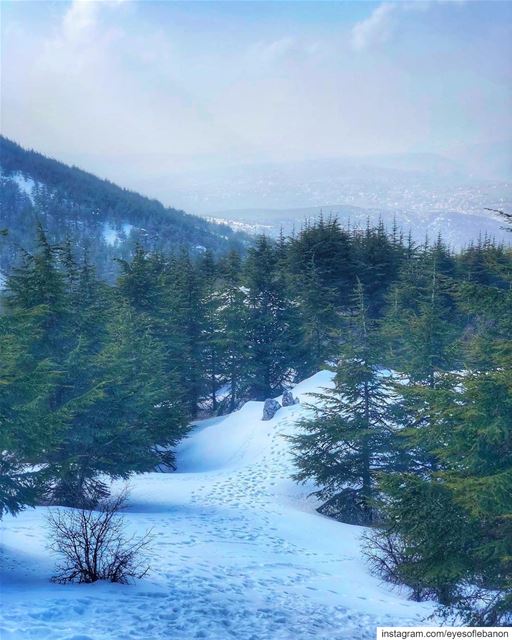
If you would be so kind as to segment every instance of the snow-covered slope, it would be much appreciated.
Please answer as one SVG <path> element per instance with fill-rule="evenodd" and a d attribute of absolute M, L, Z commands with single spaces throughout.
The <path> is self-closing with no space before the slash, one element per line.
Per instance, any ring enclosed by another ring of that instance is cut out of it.
<path fill-rule="evenodd" d="M 152 527 L 155 538 L 151 574 L 135 585 L 126 586 L 106 584 L 61 586 L 47 583 L 55 560 L 45 551 L 44 508 L 26 511 L 16 518 L 5 518 L 0 546 L 2 566 L 0 637 L 4 640 L 36 638 L 58 640 L 165 639 L 187 640 L 196 638 L 249 640 L 356 639 L 374 638 L 376 625 L 415 625 L 431 613 L 431 605 L 412 602 L 369 575 L 360 551 L 361 527 L 345 525 L 319 515 L 307 495 L 311 488 L 298 487 L 289 479 L 292 467 L 286 435 L 294 432 L 296 420 L 307 410 L 301 404 L 281 409 L 270 422 L 261 422 L 262 403 L 250 402 L 233 415 L 200 422 L 178 451 L 178 474 L 148 474 L 134 478 L 126 521 L 135 533 Z M 330 384 L 331 374 L 323 371 L 294 388 L 303 402 L 307 393 Z"/>
<path fill-rule="evenodd" d="M 34 201 L 34 197 L 33 194 L 36 183 L 34 180 L 29 177 L 27 177 L 22 173 L 14 173 L 11 177 L 18 186 L 21 192 L 27 195 L 30 199 L 33 205 Z"/>

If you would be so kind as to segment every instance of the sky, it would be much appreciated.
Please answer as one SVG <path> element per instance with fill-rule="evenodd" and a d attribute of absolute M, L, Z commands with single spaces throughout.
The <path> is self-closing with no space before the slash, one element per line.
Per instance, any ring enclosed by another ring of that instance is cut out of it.
<path fill-rule="evenodd" d="M 5 0 L 1 4 L 2 37 L 1 124 L 3 134 L 23 145 L 131 186 L 136 175 L 154 175 L 255 162 L 280 162 L 357 155 L 440 151 L 466 145 L 503 141 L 512 137 L 512 2 L 450 0 L 367 2 L 191 2 L 112 0 L 37 1 Z"/>

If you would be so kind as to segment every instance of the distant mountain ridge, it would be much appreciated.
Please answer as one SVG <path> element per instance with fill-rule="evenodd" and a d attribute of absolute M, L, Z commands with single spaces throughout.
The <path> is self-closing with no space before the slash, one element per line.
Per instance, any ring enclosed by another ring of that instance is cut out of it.
<path fill-rule="evenodd" d="M 218 224 L 164 205 L 157 201 L 125 189 L 73 166 L 69 166 L 32 150 L 28 150 L 0 135 L 0 165 L 1 169 L 0 188 L 0 228 L 6 227 L 9 231 L 9 242 L 3 241 L 0 250 L 0 271 L 6 272 L 13 262 L 16 244 L 30 250 L 34 239 L 35 225 L 39 220 L 52 240 L 59 241 L 69 237 L 76 241 L 77 249 L 87 249 L 92 260 L 101 273 L 111 277 L 116 268 L 113 259 L 127 257 L 138 242 L 150 250 L 175 251 L 183 247 L 195 252 L 210 250 L 216 253 L 225 251 L 234 246 L 239 248 L 248 242 L 247 235 L 236 232 L 227 225 Z"/>

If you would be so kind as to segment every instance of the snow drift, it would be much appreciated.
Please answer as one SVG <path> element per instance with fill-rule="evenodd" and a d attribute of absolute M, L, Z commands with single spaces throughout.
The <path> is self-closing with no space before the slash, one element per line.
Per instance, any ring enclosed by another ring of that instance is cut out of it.
<path fill-rule="evenodd" d="M 139 534 L 152 527 L 154 536 L 151 574 L 133 586 L 105 584 L 59 586 L 48 583 L 55 559 L 46 552 L 45 508 L 41 507 L 4 520 L 1 537 L 0 637 L 4 640 L 36 638 L 58 640 L 193 639 L 197 638 L 250 640 L 357 639 L 375 638 L 375 626 L 417 624 L 431 613 L 431 604 L 414 602 L 370 576 L 360 551 L 361 528 L 336 522 L 316 513 L 314 502 L 307 497 L 312 488 L 297 486 L 291 479 L 292 463 L 286 436 L 294 432 L 297 419 L 307 411 L 308 394 L 331 384 L 331 373 L 321 372 L 292 389 L 302 404 L 281 408 L 271 421 L 261 421 L 263 402 L 250 402 L 233 414 L 196 423 L 193 433 L 179 448 L 177 474 L 150 473 L 134 478 L 126 520 L 129 528 Z"/>

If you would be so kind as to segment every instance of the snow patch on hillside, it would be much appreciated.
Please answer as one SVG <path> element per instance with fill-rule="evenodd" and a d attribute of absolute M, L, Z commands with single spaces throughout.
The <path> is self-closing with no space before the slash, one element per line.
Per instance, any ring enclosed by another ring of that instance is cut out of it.
<path fill-rule="evenodd" d="M 20 173 L 16 173 L 11 176 L 12 180 L 16 183 L 22 193 L 25 193 L 30 199 L 33 205 L 34 203 L 34 198 L 33 193 L 36 183 L 33 179 L 26 176 Z"/>
<path fill-rule="evenodd" d="M 104 223 L 102 235 L 107 245 L 113 246 L 121 242 L 125 239 L 130 235 L 131 231 L 134 227 L 128 223 L 121 224 L 122 236 L 118 229 L 109 223 Z"/>
<path fill-rule="evenodd" d="M 293 388 L 302 404 L 280 409 L 271 421 L 261 422 L 263 402 L 249 402 L 233 414 L 196 423 L 191 436 L 177 449 L 178 473 L 150 473 L 134 478 L 126 520 L 131 531 L 139 534 L 152 527 L 155 538 L 151 572 L 145 579 L 131 586 L 103 584 L 62 586 L 48 583 L 54 561 L 45 548 L 44 520 L 48 509 L 41 507 L 4 520 L 1 540 L 2 608 L 0 614 L 0 636 L 6 640 L 34 638 L 51 640 L 157 640 L 206 638 L 210 640 L 373 640 L 376 626 L 417 625 L 433 611 L 430 603 L 415 603 L 370 575 L 359 548 L 363 528 L 343 524 L 319 515 L 308 495 L 313 487 L 298 486 L 290 480 L 293 464 L 286 436 L 295 432 L 297 420 L 307 414 L 308 394 L 332 385 L 332 373 L 323 371 Z"/>

